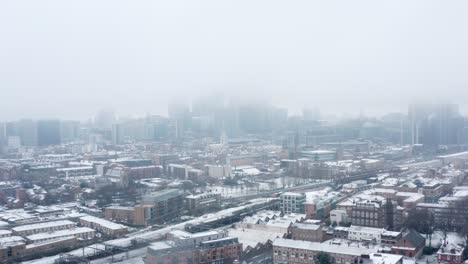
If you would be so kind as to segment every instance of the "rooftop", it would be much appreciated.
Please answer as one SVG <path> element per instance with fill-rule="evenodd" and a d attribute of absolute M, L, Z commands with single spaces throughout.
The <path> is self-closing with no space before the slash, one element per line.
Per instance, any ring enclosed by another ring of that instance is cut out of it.
<path fill-rule="evenodd" d="M 147 194 L 142 197 L 143 201 L 148 202 L 158 202 L 162 201 L 182 195 L 182 193 L 180 190 L 174 189 L 167 189 L 161 191 L 150 193 L 152 194 Z"/>
<path fill-rule="evenodd" d="M 274 240 L 273 246 L 289 248 L 308 250 L 321 251 L 328 253 L 341 254 L 351 255 L 356 256 L 360 256 L 363 254 L 368 254 L 375 253 L 378 250 L 364 247 L 359 247 L 349 246 L 346 244 L 342 244 L 332 243 L 331 241 L 327 241 L 323 243 L 297 240 L 285 239 L 279 238 Z"/>
<path fill-rule="evenodd" d="M 95 223 L 100 225 L 104 227 L 109 229 L 114 230 L 126 229 L 127 227 L 121 224 L 118 224 L 104 219 L 88 215 L 79 219 L 82 220 L 89 222 Z"/>
<path fill-rule="evenodd" d="M 72 236 L 78 234 L 90 232 L 95 232 L 95 230 L 90 228 L 84 227 L 78 227 L 73 229 L 61 230 L 53 232 L 41 233 L 32 235 L 25 237 L 29 240 L 33 241 L 46 239 L 50 239 L 68 236 Z"/>
<path fill-rule="evenodd" d="M 59 220 L 61 221 L 56 221 L 40 223 L 27 225 L 19 226 L 13 228 L 11 229 L 15 232 L 21 232 L 31 230 L 47 228 L 55 227 L 60 226 L 75 225 L 75 223 L 71 221 L 67 220 Z"/>

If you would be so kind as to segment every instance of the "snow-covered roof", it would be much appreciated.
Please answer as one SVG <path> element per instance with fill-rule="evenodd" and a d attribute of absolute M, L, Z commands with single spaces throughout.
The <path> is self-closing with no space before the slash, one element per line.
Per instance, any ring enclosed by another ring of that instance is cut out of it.
<path fill-rule="evenodd" d="M 56 221 L 40 223 L 27 225 L 19 226 L 12 228 L 13 231 L 17 232 L 21 232 L 30 230 L 34 230 L 39 229 L 56 227 L 61 226 L 75 225 L 75 223 L 68 220 L 59 220 L 61 221 Z"/>
<path fill-rule="evenodd" d="M 119 224 L 109 221 L 105 219 L 100 218 L 88 215 L 79 219 L 81 220 L 97 224 L 108 229 L 115 230 L 126 229 L 127 227 L 121 224 Z"/>
<path fill-rule="evenodd" d="M 78 227 L 73 229 L 61 230 L 53 232 L 42 233 L 31 235 L 26 237 L 28 240 L 33 241 L 48 239 L 52 239 L 61 237 L 78 235 L 79 234 L 91 232 L 96 232 L 93 229 L 85 227 Z"/>
<path fill-rule="evenodd" d="M 319 251 L 326 252 L 326 253 L 343 254 L 356 256 L 360 256 L 363 254 L 367 254 L 376 253 L 376 249 L 369 248 L 363 247 L 353 247 L 346 244 L 342 244 L 332 243 L 329 241 L 324 242 L 324 243 L 295 240 L 279 238 L 273 241 L 273 246 L 298 249 Z"/>

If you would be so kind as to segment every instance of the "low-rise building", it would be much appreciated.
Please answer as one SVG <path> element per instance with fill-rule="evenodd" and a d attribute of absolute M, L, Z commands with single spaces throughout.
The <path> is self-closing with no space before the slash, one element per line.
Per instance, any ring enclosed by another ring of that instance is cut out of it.
<path fill-rule="evenodd" d="M 333 224 L 338 225 L 347 223 L 350 221 L 345 210 L 342 210 L 336 209 L 331 211 L 330 212 L 330 222 Z"/>
<path fill-rule="evenodd" d="M 61 230 L 66 230 L 74 228 L 77 225 L 73 222 L 68 220 L 62 220 L 58 221 L 54 221 L 34 224 L 18 226 L 11 229 L 15 235 L 22 236 L 27 236 L 39 233 L 43 233 L 56 231 Z"/>
<path fill-rule="evenodd" d="M 282 211 L 284 214 L 297 213 L 304 213 L 304 204 L 306 201 L 306 195 L 301 193 L 286 192 L 286 193 L 281 194 L 280 199 L 281 197 L 281 207 Z"/>
<path fill-rule="evenodd" d="M 321 252 L 328 254 L 331 258 L 331 264 L 340 264 L 365 263 L 374 263 L 374 256 L 375 258 L 375 263 L 381 263 L 382 258 L 384 258 L 386 264 L 402 264 L 402 256 L 396 255 L 379 253 L 377 248 L 371 247 L 355 246 L 345 243 L 335 243 L 331 241 L 326 241 L 322 243 L 278 238 L 273 243 L 273 264 L 291 264 L 314 263 L 314 259 L 317 254 Z"/>
<path fill-rule="evenodd" d="M 304 222 L 306 223 L 294 223 L 290 228 L 290 235 L 293 240 L 299 240 L 315 242 L 320 242 L 324 241 L 324 235 L 323 226 L 319 224 Z"/>
<path fill-rule="evenodd" d="M 135 224 L 136 226 L 135 215 L 135 209 L 134 207 L 124 206 L 109 206 L 104 209 L 104 213 L 105 219 L 121 223 Z"/>
<path fill-rule="evenodd" d="M 426 239 L 417 232 L 413 230 L 406 230 L 402 235 L 400 239 L 394 243 L 391 247 L 391 253 L 396 254 L 404 255 L 404 256 L 413 258 L 415 257 L 419 257 L 422 253 L 426 243 Z"/>
<path fill-rule="evenodd" d="M 382 234 L 385 230 L 386 229 L 380 228 L 374 228 L 362 226 L 358 226 L 352 225 L 348 230 L 348 239 L 352 240 L 379 243 L 380 245 L 381 241 L 381 238 Z"/>
<path fill-rule="evenodd" d="M 95 236 L 95 230 L 87 227 L 77 227 L 77 228 L 65 230 L 54 231 L 46 233 L 40 233 L 32 235 L 26 237 L 26 239 L 32 243 L 37 243 L 51 240 L 66 237 L 73 236 L 77 238 L 78 239 L 86 240 L 93 239 Z"/>
<path fill-rule="evenodd" d="M 108 236 L 113 237 L 117 237 L 122 236 L 128 233 L 128 229 L 125 225 L 115 223 L 104 219 L 92 216 L 87 216 L 80 218 L 80 222 L 81 226 L 87 227 L 91 228 Z"/>
<path fill-rule="evenodd" d="M 0 230 L 0 238 L 6 237 L 10 237 L 12 235 L 12 231 L 8 230 Z"/>
<path fill-rule="evenodd" d="M 444 243 L 440 248 L 437 253 L 437 256 L 439 263 L 450 264 L 459 264 L 463 263 L 463 253 L 465 249 L 465 248 L 459 245 L 451 243 Z"/>
<path fill-rule="evenodd" d="M 62 178 L 66 178 L 82 176 L 94 175 L 96 174 L 93 166 L 81 166 L 77 167 L 59 168 L 56 169 L 58 176 Z"/>
<path fill-rule="evenodd" d="M 0 263 L 7 263 L 17 257 L 20 257 L 24 250 L 26 246 L 25 239 L 19 236 L 10 236 L 6 237 L 0 238 Z"/>
<path fill-rule="evenodd" d="M 148 210 L 149 213 L 147 221 L 149 223 L 162 223 L 173 219 L 176 217 L 180 216 L 184 207 L 184 199 L 183 192 L 179 190 L 173 189 L 169 189 L 144 195 L 143 194 L 142 201 L 142 205 L 148 205 L 152 207 L 144 208 L 144 210 Z"/>
<path fill-rule="evenodd" d="M 77 241 L 76 237 L 72 236 L 65 236 L 67 237 L 63 237 L 59 238 L 31 244 L 27 244 L 24 250 L 24 254 L 29 254 L 27 255 L 36 254 L 40 254 L 49 251 L 65 249 L 75 247 Z"/>
<path fill-rule="evenodd" d="M 204 194 L 191 195 L 187 196 L 186 199 L 186 206 L 190 213 L 195 213 L 199 211 L 203 211 L 205 209 L 211 208 L 215 208 L 220 206 L 221 198 L 221 194 L 217 193 L 202 193 Z"/>
<path fill-rule="evenodd" d="M 169 164 L 167 167 L 168 172 L 169 176 L 170 176 L 174 178 L 187 180 L 190 179 L 196 179 L 204 173 L 202 170 L 199 170 L 192 167 L 188 165 L 182 164 Z"/>
<path fill-rule="evenodd" d="M 180 230 L 176 230 L 169 233 L 166 241 L 157 242 L 152 244 L 148 247 L 146 259 L 146 264 L 173 263 L 190 263 L 194 264 L 203 263 L 229 263 L 239 259 L 242 251 L 242 244 L 239 243 L 237 238 L 228 237 L 226 233 L 218 231 L 211 231 L 193 234 Z"/>
<path fill-rule="evenodd" d="M 232 169 L 230 165 L 206 165 L 205 167 L 207 171 L 207 175 L 210 177 L 221 179 L 222 178 L 230 177 L 232 173 Z"/>
<path fill-rule="evenodd" d="M 142 196 L 142 203 L 134 207 L 118 206 L 112 206 L 105 208 L 105 219 L 116 222 L 125 223 L 133 225 L 145 225 L 145 226 L 156 223 L 163 223 L 181 215 L 184 208 L 184 197 L 182 191 L 174 189 L 168 189 L 161 191 L 148 194 Z"/>

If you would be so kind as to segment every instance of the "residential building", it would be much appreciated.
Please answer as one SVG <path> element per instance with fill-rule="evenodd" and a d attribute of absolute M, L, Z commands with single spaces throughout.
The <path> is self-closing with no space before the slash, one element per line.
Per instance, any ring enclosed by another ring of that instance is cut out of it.
<path fill-rule="evenodd" d="M 399 239 L 394 243 L 392 243 L 391 250 L 391 254 L 399 254 L 408 257 L 412 258 L 416 258 L 422 255 L 426 242 L 425 238 L 417 232 L 413 230 L 406 230 L 402 235 L 400 239 Z M 386 238 L 383 234 L 382 239 Z"/>
<path fill-rule="evenodd" d="M 146 259 L 146 264 L 155 264 L 164 263 L 162 264 L 179 263 L 186 264 L 190 263 L 194 264 L 209 263 L 229 263 L 240 258 L 242 250 L 242 244 L 239 243 L 237 238 L 228 237 L 226 233 L 218 231 L 211 231 L 193 234 L 180 230 L 176 230 L 169 233 L 166 241 L 157 242 L 152 244 L 148 247 Z"/>
<path fill-rule="evenodd" d="M 152 206 L 147 208 L 149 210 L 148 221 L 151 223 L 162 223 L 171 220 L 176 217 L 180 216 L 184 207 L 184 199 L 183 192 L 179 190 L 173 189 L 168 189 L 162 191 L 156 192 L 149 194 L 143 195 L 142 200 L 142 205 L 147 205 Z"/>
<path fill-rule="evenodd" d="M 305 209 L 304 208 L 304 204 L 306 200 L 306 195 L 301 193 L 297 193 L 288 192 L 281 194 L 280 199 L 281 197 L 281 207 L 282 213 L 286 214 L 295 213 L 304 213 Z"/>
<path fill-rule="evenodd" d="M 201 193 L 203 194 L 191 195 L 187 196 L 186 199 L 186 205 L 189 212 L 193 214 L 193 213 L 200 212 L 206 209 L 212 208 L 216 208 L 220 206 L 221 198 L 221 194 L 217 193 Z"/>
<path fill-rule="evenodd" d="M 329 242 L 327 241 L 323 243 L 278 238 L 273 241 L 273 264 L 291 264 L 314 263 L 315 256 L 320 252 L 327 253 L 331 258 L 333 264 L 337 264 L 370 263 L 382 263 L 382 259 L 385 259 L 386 264 L 402 264 L 402 256 L 396 255 L 379 253 L 378 248 L 370 247 L 357 246 L 346 244 Z"/>
<path fill-rule="evenodd" d="M 463 253 L 465 249 L 465 248 L 459 245 L 451 243 L 445 242 L 444 242 L 442 246 L 440 248 L 437 253 L 437 256 L 439 263 L 450 264 L 459 264 L 463 263 Z"/>
<path fill-rule="evenodd" d="M 294 223 L 290 228 L 290 233 L 291 239 L 296 240 L 300 240 L 314 242 L 323 242 L 325 237 L 324 236 L 323 225 L 319 224 L 311 223 Z"/>
<path fill-rule="evenodd" d="M 19 226 L 12 228 L 13 233 L 14 235 L 23 236 L 27 236 L 40 233 L 44 233 L 57 231 L 62 230 L 66 230 L 74 228 L 76 225 L 75 223 L 68 220 L 62 220 L 58 221 L 55 221 L 39 223 Z"/>
<path fill-rule="evenodd" d="M 113 237 L 117 237 L 122 236 L 128 233 L 128 229 L 125 225 L 115 223 L 104 219 L 92 216 L 86 216 L 80 218 L 80 225 L 82 226 L 91 228 L 108 236 Z"/>
<path fill-rule="evenodd" d="M 87 227 L 76 227 L 78 228 L 63 230 L 55 231 L 44 233 L 40 233 L 32 235 L 26 237 L 27 240 L 33 243 L 36 243 L 60 238 L 73 236 L 77 238 L 78 239 L 86 240 L 93 239 L 95 236 L 95 230 Z"/>
<path fill-rule="evenodd" d="M 19 257 L 20 257 L 24 250 L 26 246 L 25 239 L 19 236 L 11 236 L 7 237 L 4 237 L 0 238 L 0 263 L 12 263 L 14 258 Z"/>
<path fill-rule="evenodd" d="M 60 123 L 60 121 L 56 120 L 39 120 L 37 123 L 37 142 L 39 146 L 57 145 L 61 144 Z"/>

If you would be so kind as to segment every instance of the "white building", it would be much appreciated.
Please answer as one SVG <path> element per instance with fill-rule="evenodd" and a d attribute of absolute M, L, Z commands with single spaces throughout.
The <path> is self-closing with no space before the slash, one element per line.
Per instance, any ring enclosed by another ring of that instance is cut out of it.
<path fill-rule="evenodd" d="M 183 230 L 175 230 L 167 233 L 167 240 L 173 241 L 179 245 L 197 245 L 205 241 L 209 241 L 221 239 L 227 237 L 227 232 L 218 230 L 215 230 L 197 233 L 190 233 Z"/>
<path fill-rule="evenodd" d="M 76 228 L 67 230 L 62 230 L 51 232 L 34 234 L 34 235 L 27 236 L 26 239 L 33 243 L 35 243 L 47 241 L 55 239 L 74 236 L 78 239 L 85 239 L 83 240 L 91 239 L 95 237 L 95 230 L 92 229 L 87 227 L 80 227 Z"/>
<path fill-rule="evenodd" d="M 0 230 L 0 238 L 6 237 L 10 237 L 12 233 L 12 231 L 8 230 Z"/>
<path fill-rule="evenodd" d="M 377 242 L 379 245 L 381 242 L 382 235 L 386 230 L 382 228 L 376 228 L 352 225 L 349 229 L 348 234 L 348 239 L 352 240 L 361 241 Z"/>
<path fill-rule="evenodd" d="M 56 169 L 57 172 L 59 177 L 63 177 L 67 178 L 71 177 L 84 176 L 93 175 L 95 174 L 93 166 L 82 166 L 78 167 L 74 167 L 64 168 L 60 168 Z"/>
<path fill-rule="evenodd" d="M 68 220 L 59 220 L 61 221 L 56 221 L 40 223 L 27 225 L 19 226 L 12 228 L 13 233 L 16 235 L 22 236 L 26 236 L 35 234 L 40 233 L 51 232 L 61 230 L 65 230 L 74 228 L 76 225 L 75 223 Z"/>
<path fill-rule="evenodd" d="M 230 165 L 206 165 L 206 167 L 208 174 L 209 177 L 217 178 L 221 178 L 230 177 L 231 175 L 232 170 Z"/>
<path fill-rule="evenodd" d="M 284 214 L 297 213 L 304 213 L 304 204 L 306 200 L 306 195 L 301 193 L 286 192 L 286 193 L 281 194 L 280 199 L 281 197 L 281 207 L 282 211 Z"/>
<path fill-rule="evenodd" d="M 335 210 L 330 211 L 330 219 L 331 223 L 335 223 L 337 224 L 344 223 L 348 223 L 349 221 L 347 214 L 348 213 L 344 210 L 335 209 Z"/>
<path fill-rule="evenodd" d="M 21 146 L 21 138 L 18 136 L 9 136 L 7 140 L 7 144 L 9 148 L 20 148 Z"/>
<path fill-rule="evenodd" d="M 128 232 L 128 228 L 124 225 L 115 223 L 104 219 L 92 216 L 86 216 L 81 218 L 80 219 L 80 224 L 83 226 L 87 227 L 92 228 L 109 236 L 118 236 L 126 234 Z"/>

